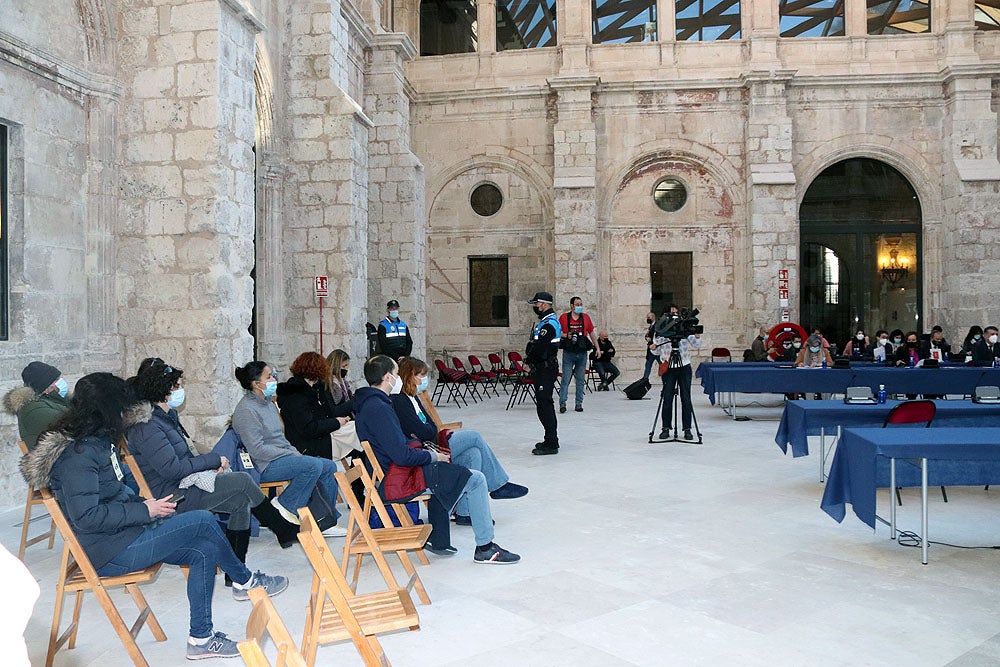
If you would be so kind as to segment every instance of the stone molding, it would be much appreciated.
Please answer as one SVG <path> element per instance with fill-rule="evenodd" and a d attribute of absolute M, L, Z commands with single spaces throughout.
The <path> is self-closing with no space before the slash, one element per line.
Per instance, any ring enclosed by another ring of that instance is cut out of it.
<path fill-rule="evenodd" d="M 340 3 L 341 16 L 346 20 L 348 28 L 362 42 L 364 49 L 373 45 L 376 35 L 367 22 L 352 2 L 345 1 Z"/>
<path fill-rule="evenodd" d="M 257 16 L 254 8 L 245 0 L 219 0 L 220 4 L 229 8 L 244 22 L 250 26 L 255 33 L 265 32 L 266 28 L 266 24 Z"/>
<path fill-rule="evenodd" d="M 109 98 L 118 101 L 124 93 L 124 83 L 114 78 L 90 72 L 41 49 L 36 48 L 5 32 L 0 32 L 0 61 L 4 61 L 84 95 Z"/>

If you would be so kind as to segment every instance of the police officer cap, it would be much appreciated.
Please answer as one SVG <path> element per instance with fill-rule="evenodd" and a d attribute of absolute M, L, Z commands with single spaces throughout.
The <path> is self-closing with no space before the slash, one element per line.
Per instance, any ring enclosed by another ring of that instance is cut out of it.
<path fill-rule="evenodd" d="M 399 308 L 400 306 L 398 301 L 394 299 L 387 302 L 387 309 L 395 308 Z"/>
<path fill-rule="evenodd" d="M 553 298 L 551 294 L 547 292 L 541 291 L 543 292 L 536 292 L 533 298 L 526 303 L 531 304 L 535 304 L 539 302 L 553 303 Z"/>

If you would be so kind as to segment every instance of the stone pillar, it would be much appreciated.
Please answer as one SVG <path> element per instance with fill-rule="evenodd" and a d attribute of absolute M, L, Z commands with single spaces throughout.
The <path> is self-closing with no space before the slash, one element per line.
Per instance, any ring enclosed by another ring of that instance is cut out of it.
<path fill-rule="evenodd" d="M 477 6 L 478 53 L 496 53 L 496 0 L 478 0 Z"/>
<path fill-rule="evenodd" d="M 780 31 L 777 3 L 765 2 L 744 3 L 741 6 L 744 35 L 748 40 L 750 45 L 750 61 L 748 65 L 749 69 L 768 70 L 780 68 L 780 59 L 777 53 L 777 48 Z"/>
<path fill-rule="evenodd" d="M 399 300 L 402 318 L 409 324 L 414 344 L 413 355 L 426 358 L 426 220 L 423 165 L 410 149 L 410 111 L 404 65 L 417 54 L 407 35 L 400 33 L 384 33 L 375 36 L 365 77 L 365 108 L 374 123 L 369 142 L 368 257 L 368 301 L 370 319 L 374 325 L 383 318 L 387 301 L 394 298 Z"/>
<path fill-rule="evenodd" d="M 554 295 L 556 312 L 567 307 L 569 298 L 574 295 L 580 296 L 589 310 L 600 313 L 602 304 L 598 303 L 596 204 L 596 151 L 597 131 L 592 115 L 592 96 L 600 83 L 598 77 L 582 76 L 561 76 L 547 82 L 555 94 L 558 117 L 553 129 L 554 187 L 555 220 L 554 225 L 555 273 Z"/>
<path fill-rule="evenodd" d="M 330 296 L 324 303 L 324 353 L 340 346 L 363 359 L 366 311 L 368 234 L 365 212 L 367 204 L 368 134 L 371 123 L 357 102 L 349 96 L 348 45 L 351 37 L 366 39 L 371 32 L 357 15 L 350 26 L 339 1 L 296 0 L 288 5 L 289 45 L 285 71 L 287 97 L 285 113 L 289 127 L 284 228 L 285 302 L 277 305 L 286 309 L 285 356 L 277 361 L 285 366 L 302 351 L 319 350 L 319 307 L 313 291 L 313 278 L 328 275 Z"/>
<path fill-rule="evenodd" d="M 792 163 L 792 123 L 787 106 L 787 84 L 793 73 L 779 72 L 751 72 L 742 78 L 748 95 L 746 134 L 747 184 L 750 240 L 752 261 L 749 270 L 749 302 L 745 307 L 750 319 L 743 330 L 750 330 L 754 324 L 771 324 L 780 321 L 780 308 L 776 291 L 776 280 L 779 269 L 789 269 L 790 314 L 793 321 L 798 320 L 798 264 L 799 232 L 795 179 Z"/>
<path fill-rule="evenodd" d="M 121 8 L 130 28 L 122 37 L 121 68 L 127 89 L 121 132 L 123 155 L 121 186 L 119 244 L 117 248 L 119 327 L 124 342 L 126 371 L 133 372 L 141 358 L 156 355 L 185 369 L 188 401 L 183 411 L 186 426 L 201 446 L 211 446 L 222 432 L 241 391 L 232 376 L 234 366 L 252 359 L 252 342 L 248 333 L 252 304 L 253 233 L 254 39 L 262 25 L 236 0 L 209 0 L 194 3 L 181 0 L 130 0 Z"/>

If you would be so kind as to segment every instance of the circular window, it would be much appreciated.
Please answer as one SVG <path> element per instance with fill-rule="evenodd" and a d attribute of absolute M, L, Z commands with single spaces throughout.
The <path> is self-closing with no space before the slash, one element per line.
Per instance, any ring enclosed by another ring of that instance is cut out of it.
<path fill-rule="evenodd" d="M 503 201 L 503 196 L 499 188 L 494 183 L 482 183 L 474 188 L 471 194 L 470 201 L 471 206 L 477 214 L 484 217 L 488 217 L 497 213 L 501 208 Z"/>
<path fill-rule="evenodd" d="M 654 201 L 661 210 L 668 212 L 675 212 L 682 208 L 686 202 L 687 196 L 686 188 L 682 182 L 674 178 L 665 178 L 656 185 L 653 192 Z"/>

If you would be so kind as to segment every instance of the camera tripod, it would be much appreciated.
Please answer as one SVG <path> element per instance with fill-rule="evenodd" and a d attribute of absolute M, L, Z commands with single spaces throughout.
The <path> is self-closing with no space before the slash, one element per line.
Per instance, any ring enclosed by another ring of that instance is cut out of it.
<path fill-rule="evenodd" d="M 697 436 L 697 440 L 688 440 L 678 437 L 678 424 L 681 419 L 679 412 L 678 397 L 683 388 L 678 380 L 671 399 L 670 414 L 672 414 L 672 436 L 665 439 L 654 439 L 657 423 L 660 418 L 665 398 L 664 397 L 666 384 L 661 391 L 648 441 L 649 443 L 676 442 L 682 442 L 694 444 L 703 444 L 703 439 L 693 405 L 691 407 L 692 426 Z M 671 341 L 671 351 L 666 373 L 683 368 L 680 356 L 679 341 Z M 670 431 L 669 427 L 665 430 Z"/>

